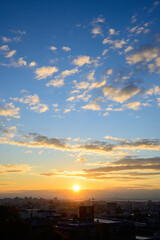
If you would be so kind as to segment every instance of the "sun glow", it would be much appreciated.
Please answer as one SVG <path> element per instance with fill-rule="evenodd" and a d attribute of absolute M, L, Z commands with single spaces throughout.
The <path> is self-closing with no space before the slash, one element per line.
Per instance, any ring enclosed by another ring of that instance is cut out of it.
<path fill-rule="evenodd" d="M 81 189 L 80 188 L 78 185 L 75 185 L 73 188 L 74 191 L 77 192 Z"/>

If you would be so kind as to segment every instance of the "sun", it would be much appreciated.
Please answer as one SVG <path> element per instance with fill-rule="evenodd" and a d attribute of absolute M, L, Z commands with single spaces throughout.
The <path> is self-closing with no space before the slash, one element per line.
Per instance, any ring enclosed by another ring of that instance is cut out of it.
<path fill-rule="evenodd" d="M 73 188 L 74 191 L 77 192 L 81 189 L 80 188 L 78 185 L 75 185 Z"/>

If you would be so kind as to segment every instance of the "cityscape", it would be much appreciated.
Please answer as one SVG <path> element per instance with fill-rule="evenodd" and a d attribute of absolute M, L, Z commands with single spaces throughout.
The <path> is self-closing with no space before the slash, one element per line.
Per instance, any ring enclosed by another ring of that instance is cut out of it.
<path fill-rule="evenodd" d="M 5 240 L 134 240 L 160 240 L 160 0 L 124 0 L 100 1 L 86 0 L 0 0 L 0 7 L 0 239 Z"/>

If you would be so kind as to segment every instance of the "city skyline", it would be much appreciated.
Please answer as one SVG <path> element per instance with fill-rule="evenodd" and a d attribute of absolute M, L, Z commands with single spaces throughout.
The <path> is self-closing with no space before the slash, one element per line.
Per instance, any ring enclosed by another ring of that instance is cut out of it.
<path fill-rule="evenodd" d="M 1 77 L 0 100 L 0 149 L 1 153 L 0 170 L 0 193 L 14 192 L 24 190 L 46 190 L 78 189 L 77 196 L 84 191 L 118 191 L 126 192 L 131 190 L 136 191 L 141 189 L 145 192 L 160 191 L 160 111 L 160 34 L 159 30 L 160 22 L 159 14 L 160 8 L 160 1 L 120 1 L 115 0 L 111 2 L 99 1 L 94 4 L 90 1 L 28 1 L 8 1 L 1 1 L 0 17 L 1 21 L 0 46 L 0 65 Z M 135 198 L 139 197 L 136 192 Z"/>

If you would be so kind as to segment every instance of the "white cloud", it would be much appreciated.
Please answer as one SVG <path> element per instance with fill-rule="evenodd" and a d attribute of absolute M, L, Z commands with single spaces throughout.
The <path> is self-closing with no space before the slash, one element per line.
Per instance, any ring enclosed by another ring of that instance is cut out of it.
<path fill-rule="evenodd" d="M 81 107 L 86 110 L 100 111 L 101 109 L 101 108 L 98 103 L 101 99 L 102 98 L 98 98 L 93 100 L 90 102 L 90 103 L 84 106 Z"/>
<path fill-rule="evenodd" d="M 109 34 L 112 35 L 118 35 L 119 32 L 117 31 L 116 33 L 115 29 L 111 29 L 113 28 L 109 29 Z"/>
<path fill-rule="evenodd" d="M 5 51 L 9 50 L 9 49 L 8 45 L 2 45 L 0 48 L 0 50 Z"/>
<path fill-rule="evenodd" d="M 58 104 L 56 103 L 51 105 L 55 108 L 59 107 L 58 106 Z"/>
<path fill-rule="evenodd" d="M 134 96 L 140 92 L 140 89 L 136 87 L 132 86 L 130 86 L 118 89 L 114 87 L 111 85 L 107 85 L 107 86 L 103 88 L 103 90 L 104 96 L 105 96 L 109 99 L 114 101 L 122 103 L 127 100 Z"/>
<path fill-rule="evenodd" d="M 89 90 L 93 89 L 100 88 L 106 85 L 106 81 L 105 80 L 101 82 L 94 82 L 89 86 Z"/>
<path fill-rule="evenodd" d="M 26 66 L 27 64 L 27 63 L 22 57 L 20 58 L 19 58 L 17 63 L 14 65 L 17 67 Z"/>
<path fill-rule="evenodd" d="M 157 59 L 156 57 L 155 63 L 157 67 L 160 67 L 160 57 L 158 57 Z"/>
<path fill-rule="evenodd" d="M 79 71 L 77 70 L 79 69 L 75 68 L 74 69 L 62 71 L 59 77 L 63 77 L 63 78 L 76 73 Z"/>
<path fill-rule="evenodd" d="M 101 109 L 99 105 L 95 103 L 92 103 L 88 104 L 84 106 L 82 106 L 83 109 L 96 111 L 100 111 Z"/>
<path fill-rule="evenodd" d="M 78 58 L 73 60 L 72 64 L 73 63 L 75 65 L 79 66 L 80 67 L 84 65 L 85 64 L 89 64 L 93 63 L 90 61 L 90 57 L 89 56 L 81 55 L 82 56 L 78 56 Z"/>
<path fill-rule="evenodd" d="M 20 109 L 18 106 L 17 108 L 12 104 L 14 103 L 6 103 L 2 106 L 0 106 L 0 116 L 11 117 L 16 118 L 20 118 L 19 113 Z"/>
<path fill-rule="evenodd" d="M 0 174 L 10 174 L 14 173 L 18 174 L 16 173 L 21 173 L 26 172 L 31 170 L 31 167 L 29 165 L 25 164 L 2 164 L 4 165 L 0 165 L 0 170 L 1 168 Z"/>
<path fill-rule="evenodd" d="M 87 89 L 89 87 L 89 83 L 85 81 L 80 81 L 82 82 L 77 83 L 76 79 L 74 82 L 76 85 L 76 89 Z"/>
<path fill-rule="evenodd" d="M 154 59 L 155 58 L 157 58 L 160 54 L 160 49 L 156 47 L 148 46 L 146 47 L 144 47 L 139 49 L 134 53 L 128 56 L 126 56 L 127 63 L 131 65 L 134 64 L 141 62 L 148 62 Z"/>
<path fill-rule="evenodd" d="M 71 48 L 67 47 L 68 46 L 63 46 L 62 49 L 63 50 L 67 52 L 71 51 Z"/>
<path fill-rule="evenodd" d="M 38 80 L 48 78 L 46 77 L 50 77 L 54 74 L 52 73 L 56 73 L 59 69 L 58 68 L 53 66 L 54 67 L 50 66 L 47 67 L 43 66 L 45 67 L 37 68 L 35 71 L 36 77 Z"/>
<path fill-rule="evenodd" d="M 34 61 L 33 61 L 31 62 L 30 62 L 29 66 L 32 67 L 36 66 L 38 64 Z"/>
<path fill-rule="evenodd" d="M 64 79 L 54 79 L 56 80 L 52 80 L 47 83 L 46 86 L 49 87 L 49 86 L 58 87 L 58 88 L 63 86 L 64 84 Z"/>
<path fill-rule="evenodd" d="M 108 49 L 106 49 L 102 52 L 102 56 L 106 55 L 106 54 L 108 51 Z"/>
<path fill-rule="evenodd" d="M 114 49 L 115 48 L 119 49 L 123 47 L 123 45 L 127 44 L 126 40 L 125 42 L 124 39 L 120 40 L 112 40 L 108 38 L 107 38 L 103 40 L 103 44 L 107 44 L 107 43 L 112 45 Z"/>
<path fill-rule="evenodd" d="M 76 98 L 73 96 L 72 96 L 65 101 L 72 101 Z"/>
<path fill-rule="evenodd" d="M 25 96 L 22 98 L 10 98 L 14 101 L 22 103 L 27 104 L 29 105 L 30 109 L 36 112 L 41 113 L 46 112 L 48 110 L 48 106 L 45 104 L 41 104 L 39 98 L 37 94 L 33 94 L 35 95 L 29 95 Z"/>
<path fill-rule="evenodd" d="M 101 35 L 102 34 L 102 30 L 100 26 L 97 26 L 92 29 L 92 34 L 97 35 Z"/>
<path fill-rule="evenodd" d="M 7 42 L 11 42 L 12 40 L 8 38 L 4 37 L 2 37 L 2 40 L 5 44 Z"/>
<path fill-rule="evenodd" d="M 132 46 L 128 46 L 124 51 L 126 53 L 134 49 Z"/>
<path fill-rule="evenodd" d="M 140 108 L 141 103 L 136 101 L 135 102 L 131 102 L 127 104 L 124 104 L 122 107 L 135 110 L 139 110 Z"/>
<path fill-rule="evenodd" d="M 13 50 L 13 51 L 8 52 L 5 57 L 7 58 L 11 58 L 14 54 L 15 56 L 16 50 Z"/>
<path fill-rule="evenodd" d="M 94 76 L 95 72 L 95 70 L 94 70 L 87 75 L 87 79 L 90 81 L 95 80 Z"/>
<path fill-rule="evenodd" d="M 110 68 L 110 69 L 107 70 L 106 74 L 108 75 L 112 75 L 113 71 L 114 70 Z"/>
<path fill-rule="evenodd" d="M 156 68 L 154 64 L 152 63 L 150 64 L 148 64 L 148 69 L 150 73 L 154 72 Z"/>
<path fill-rule="evenodd" d="M 57 49 L 55 46 L 51 46 L 50 48 L 53 52 L 54 51 Z"/>

